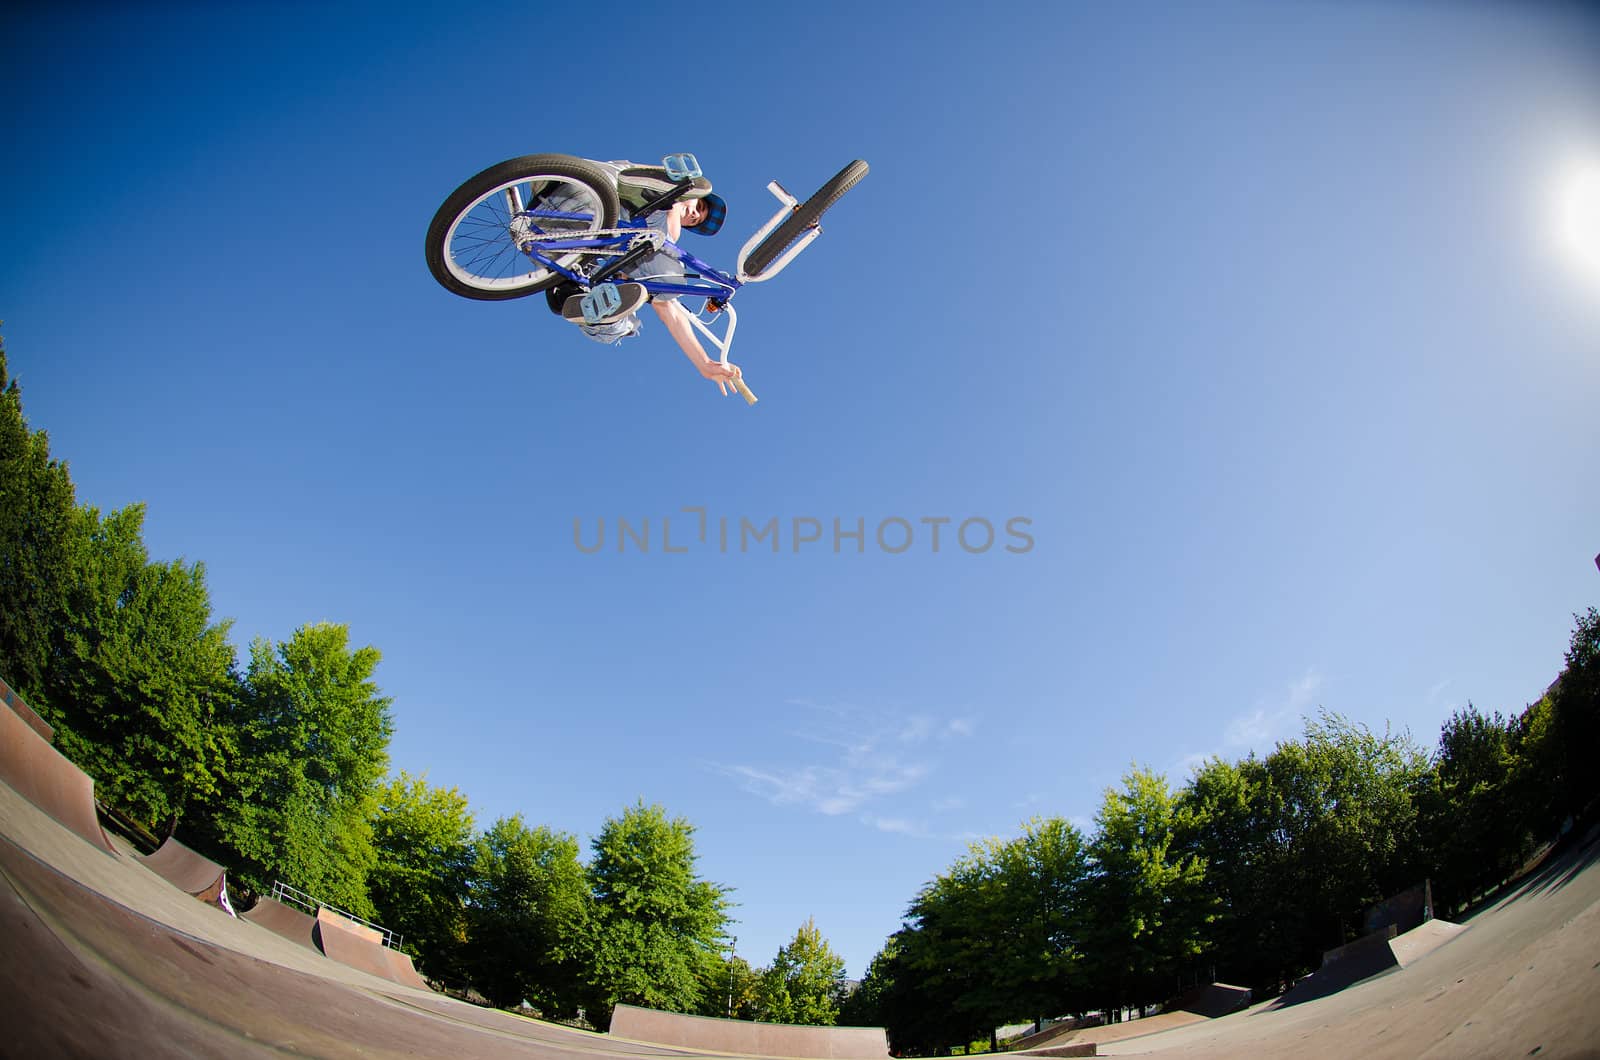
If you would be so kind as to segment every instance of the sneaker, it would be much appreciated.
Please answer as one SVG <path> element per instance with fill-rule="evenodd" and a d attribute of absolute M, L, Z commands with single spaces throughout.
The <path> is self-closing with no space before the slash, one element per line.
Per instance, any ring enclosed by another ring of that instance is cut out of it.
<path fill-rule="evenodd" d="M 616 285 L 622 302 L 616 310 L 597 321 L 585 321 L 582 305 L 584 294 L 574 294 L 568 297 L 563 304 L 562 314 L 565 319 L 573 323 L 601 325 L 615 323 L 633 314 L 649 300 L 649 294 L 641 283 L 630 282 Z"/>

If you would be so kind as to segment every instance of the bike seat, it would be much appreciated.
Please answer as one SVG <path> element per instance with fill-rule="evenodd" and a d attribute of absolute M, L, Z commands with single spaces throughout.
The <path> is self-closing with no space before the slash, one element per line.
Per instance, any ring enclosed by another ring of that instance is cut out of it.
<path fill-rule="evenodd" d="M 617 171 L 617 191 L 623 204 L 632 207 L 643 205 L 646 201 L 676 186 L 663 166 L 630 166 Z M 701 198 L 711 193 L 713 184 L 704 177 L 697 177 L 692 180 L 692 188 L 684 194 L 683 199 Z"/>

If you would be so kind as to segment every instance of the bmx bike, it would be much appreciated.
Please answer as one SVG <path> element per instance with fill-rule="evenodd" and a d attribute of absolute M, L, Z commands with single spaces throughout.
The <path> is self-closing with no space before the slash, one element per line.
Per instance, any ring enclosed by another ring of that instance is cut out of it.
<path fill-rule="evenodd" d="M 430 273 L 449 291 L 474 300 L 506 300 L 558 289 L 563 296 L 580 292 L 585 319 L 595 323 L 619 304 L 618 288 L 610 281 L 661 252 L 683 264 L 682 277 L 635 278 L 649 293 L 704 298 L 700 311 L 688 313 L 689 320 L 727 364 L 738 320 L 730 299 L 746 284 L 773 279 L 820 234 L 820 217 L 868 172 L 867 162 L 854 160 L 802 203 L 773 180 L 767 186 L 781 206 L 743 245 L 732 273 L 717 269 L 649 225 L 650 216 L 698 189 L 710 190 L 693 155 L 670 155 L 662 166 L 616 171 L 588 160 L 563 154 L 538 154 L 508 160 L 484 170 L 463 183 L 443 202 L 428 228 L 425 250 Z M 750 404 L 757 400 L 741 379 L 734 385 Z M 628 184 L 628 175 L 643 175 L 639 184 Z M 631 194 L 625 205 L 618 186 Z"/>

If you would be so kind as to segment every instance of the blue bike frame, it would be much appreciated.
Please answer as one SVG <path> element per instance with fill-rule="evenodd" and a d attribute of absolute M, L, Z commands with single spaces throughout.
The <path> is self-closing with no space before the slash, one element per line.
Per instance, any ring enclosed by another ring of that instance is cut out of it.
<path fill-rule="evenodd" d="M 744 285 L 741 280 L 718 269 L 669 239 L 664 239 L 659 253 L 667 253 L 682 263 L 686 272 L 696 275 L 693 280 L 686 277 L 684 282 L 671 282 L 654 279 L 637 279 L 650 293 L 704 298 L 722 304 Z M 634 233 L 648 230 L 648 222 L 643 219 L 627 219 L 616 222 L 616 228 L 629 230 L 615 235 L 538 241 L 537 247 L 530 245 L 520 248 L 531 260 L 581 286 L 588 287 L 589 281 L 559 263 L 549 254 L 582 249 L 615 248 L 619 253 L 599 260 L 600 268 L 625 251 L 635 237 Z M 536 209 L 523 212 L 536 226 L 539 219 L 592 222 L 593 215 Z"/>

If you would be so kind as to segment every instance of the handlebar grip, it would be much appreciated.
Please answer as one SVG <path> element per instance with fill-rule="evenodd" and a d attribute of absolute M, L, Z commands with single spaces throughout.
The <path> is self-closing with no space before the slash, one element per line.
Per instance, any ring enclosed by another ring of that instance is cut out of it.
<path fill-rule="evenodd" d="M 746 401 L 748 405 L 753 405 L 757 403 L 758 399 L 756 395 L 750 390 L 741 377 L 737 377 L 732 380 L 733 385 L 737 391 Z"/>

